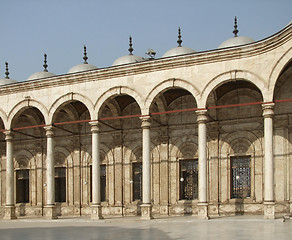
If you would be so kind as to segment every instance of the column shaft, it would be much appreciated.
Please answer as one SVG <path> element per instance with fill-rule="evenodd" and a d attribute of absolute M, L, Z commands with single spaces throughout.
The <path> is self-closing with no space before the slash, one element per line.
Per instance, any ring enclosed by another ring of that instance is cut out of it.
<path fill-rule="evenodd" d="M 5 131 L 4 133 L 6 136 L 5 141 L 6 139 L 6 199 L 5 214 L 4 219 L 16 219 L 15 211 L 14 196 L 14 173 L 13 152 L 13 133 L 10 131 Z"/>
<path fill-rule="evenodd" d="M 95 205 L 99 205 L 100 203 L 100 156 L 99 151 L 100 153 L 99 131 L 99 126 L 98 122 L 90 122 L 92 135 L 92 204 Z"/>
<path fill-rule="evenodd" d="M 196 111 L 197 115 L 198 129 L 198 152 L 199 156 L 198 169 L 199 170 L 198 175 L 199 200 L 198 209 L 198 214 L 199 218 L 205 219 L 209 219 L 208 213 L 207 184 L 207 132 L 206 123 L 208 118 L 207 117 L 207 110 L 198 110 L 200 111 Z"/>
<path fill-rule="evenodd" d="M 206 113 L 207 109 L 202 111 L 197 111 L 198 117 L 197 119 L 198 123 L 198 144 L 199 164 L 198 162 L 199 174 L 198 178 L 199 186 L 199 202 L 202 203 L 207 203 L 207 139 L 206 124 L 207 118 Z"/>
<path fill-rule="evenodd" d="M 46 129 L 47 141 L 47 155 L 46 164 L 47 172 L 46 170 L 47 186 L 47 204 L 48 206 L 53 205 L 55 205 L 55 177 L 54 158 L 54 143 L 53 134 L 54 134 L 52 126 L 48 126 Z"/>
<path fill-rule="evenodd" d="M 47 141 L 47 146 L 46 167 L 46 181 L 47 189 L 46 187 L 47 199 L 45 209 L 45 214 L 46 218 L 51 219 L 55 219 L 57 218 L 55 204 L 55 176 L 54 155 L 54 127 L 52 126 L 47 126 L 45 127 L 44 127 L 46 131 Z"/>
<path fill-rule="evenodd" d="M 150 174 L 151 170 L 151 166 L 150 161 L 151 161 L 150 156 L 150 125 L 149 123 L 149 127 L 145 126 L 143 128 L 143 150 L 142 157 L 143 165 L 142 163 L 143 182 L 143 203 L 146 204 L 150 204 L 151 202 L 151 185 L 150 187 L 151 181 Z"/>
<path fill-rule="evenodd" d="M 273 112 L 274 103 L 270 103 L 272 104 L 263 104 L 264 129 L 264 140 L 265 144 L 264 159 L 265 163 L 264 166 L 264 197 L 265 207 L 264 211 L 265 215 L 265 218 L 271 219 L 275 218 L 274 193 L 274 176 L 273 153 L 273 120 L 274 110 Z"/>
<path fill-rule="evenodd" d="M 270 202 L 274 201 L 274 183 L 273 170 L 274 172 L 273 165 L 273 113 L 274 115 L 273 109 L 273 105 L 275 104 L 265 104 L 267 105 L 263 105 L 264 127 L 264 131 L 265 153 L 265 174 L 264 178 L 265 182 L 265 193 L 264 195 L 265 201 L 270 201 Z"/>
<path fill-rule="evenodd" d="M 142 180 L 142 184 L 143 192 L 142 201 L 143 203 L 141 207 L 141 219 L 148 220 L 153 219 L 152 215 L 151 196 L 151 168 L 150 147 L 150 117 L 148 116 L 146 117 L 142 117 L 140 118 L 142 122 L 141 126 L 142 128 Z"/>
<path fill-rule="evenodd" d="M 100 128 L 98 120 L 93 122 L 89 122 L 90 126 L 91 126 L 92 140 L 92 187 L 91 185 L 92 191 L 92 198 L 91 215 L 91 219 L 95 220 L 102 219 L 103 219 L 102 214 L 101 202 L 100 189 L 100 145 L 99 132 Z"/>
<path fill-rule="evenodd" d="M 6 206 L 14 206 L 14 175 L 13 156 L 13 137 L 12 132 L 8 131 L 4 133 L 6 134 L 6 136 L 5 141 L 6 139 Z"/>

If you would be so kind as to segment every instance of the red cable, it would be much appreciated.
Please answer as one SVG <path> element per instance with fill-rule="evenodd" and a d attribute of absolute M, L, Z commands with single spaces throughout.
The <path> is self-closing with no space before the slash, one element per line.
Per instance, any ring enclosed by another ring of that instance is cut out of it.
<path fill-rule="evenodd" d="M 276 100 L 272 102 L 254 102 L 248 103 L 234 104 L 228 105 L 214 106 L 208 107 L 205 109 L 214 109 L 225 108 L 243 106 L 257 105 L 264 104 L 276 103 L 287 102 L 292 102 L 292 99 L 286 99 L 284 100 Z M 185 109 L 175 110 L 160 112 L 151 113 L 150 115 L 152 116 L 164 114 L 169 114 L 173 113 L 186 112 L 191 111 L 204 110 L 204 108 L 192 108 L 188 109 Z M 150 116 L 148 115 L 141 115 L 137 114 L 139 115 L 132 115 L 122 116 L 108 117 L 98 119 L 101 121 L 109 120 L 122 119 L 140 117 Z M 98 121 L 98 120 L 85 119 L 87 120 L 81 120 L 62 122 L 55 123 L 52 125 L 61 125 L 70 124 L 81 123 L 85 122 Z M 47 126 L 45 124 L 41 124 L 41 125 L 28 126 L 15 128 L 11 129 L 13 130 L 18 130 L 34 128 L 43 127 Z M 0 132 L 4 132 L 7 130 L 3 129 L 0 129 Z"/>

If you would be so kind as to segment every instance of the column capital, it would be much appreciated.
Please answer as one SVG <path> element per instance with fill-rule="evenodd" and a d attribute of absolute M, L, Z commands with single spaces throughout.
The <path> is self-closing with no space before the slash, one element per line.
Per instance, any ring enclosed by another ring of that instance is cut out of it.
<path fill-rule="evenodd" d="M 53 125 L 48 125 L 44 127 L 44 128 L 46 132 L 46 136 L 49 137 L 53 137 L 54 136 L 54 132 L 55 128 Z"/>
<path fill-rule="evenodd" d="M 8 130 L 3 132 L 5 135 L 5 140 L 8 141 L 12 141 L 14 137 L 14 134 L 11 130 Z"/>
<path fill-rule="evenodd" d="M 91 132 L 94 133 L 98 133 L 100 129 L 100 122 L 98 121 L 93 121 L 89 122 L 89 123 L 91 127 Z"/>
<path fill-rule="evenodd" d="M 142 116 L 141 118 L 140 116 L 141 123 L 142 121 L 141 126 L 143 128 L 150 128 L 151 123 L 150 122 L 150 118 L 151 120 L 150 116 Z"/>
<path fill-rule="evenodd" d="M 274 114 L 274 105 L 276 104 L 272 103 L 266 103 L 262 104 L 262 106 L 263 114 L 262 114 L 264 118 L 272 118 Z"/>
<path fill-rule="evenodd" d="M 207 109 L 201 109 L 203 110 L 198 110 L 196 111 L 197 117 L 197 121 L 199 124 L 202 123 L 206 123 L 208 119 L 207 114 Z"/>

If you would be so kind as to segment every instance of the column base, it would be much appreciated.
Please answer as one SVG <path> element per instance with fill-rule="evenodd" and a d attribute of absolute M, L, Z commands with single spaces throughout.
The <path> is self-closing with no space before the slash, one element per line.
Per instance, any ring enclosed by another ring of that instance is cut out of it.
<path fill-rule="evenodd" d="M 139 219 L 144 220 L 149 220 L 153 219 L 152 212 L 152 205 L 150 204 L 142 204 L 141 207 L 141 218 Z"/>
<path fill-rule="evenodd" d="M 267 219 L 275 219 L 275 202 L 264 202 L 264 218 Z"/>
<path fill-rule="evenodd" d="M 5 214 L 3 219 L 8 220 L 18 219 L 17 218 L 15 212 L 15 206 L 5 206 Z"/>
<path fill-rule="evenodd" d="M 201 219 L 207 220 L 210 219 L 208 213 L 208 203 L 198 203 L 198 218 Z"/>
<path fill-rule="evenodd" d="M 46 219 L 57 219 L 56 206 L 54 205 L 48 205 L 50 206 L 45 206 L 44 209 L 44 215 Z"/>
<path fill-rule="evenodd" d="M 91 219 L 94 220 L 98 220 L 103 219 L 102 213 L 102 209 L 101 205 L 92 205 L 91 208 Z"/>

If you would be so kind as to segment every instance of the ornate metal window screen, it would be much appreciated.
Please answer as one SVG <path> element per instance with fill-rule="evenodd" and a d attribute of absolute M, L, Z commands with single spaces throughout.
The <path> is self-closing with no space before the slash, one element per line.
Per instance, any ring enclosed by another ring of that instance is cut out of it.
<path fill-rule="evenodd" d="M 198 160 L 194 159 L 190 159 L 192 160 L 181 160 L 180 163 L 180 199 L 192 200 L 193 199 L 198 199 Z"/>
<path fill-rule="evenodd" d="M 251 179 L 250 156 L 238 156 L 234 157 L 231 157 L 231 176 L 232 182 L 231 197 L 233 198 L 237 198 L 242 199 L 250 197 L 251 193 Z"/>
<path fill-rule="evenodd" d="M 29 170 L 27 169 L 23 169 L 25 170 L 17 170 L 16 173 L 16 202 L 19 203 L 29 203 Z"/>
<path fill-rule="evenodd" d="M 132 169 L 133 167 L 133 200 L 142 200 L 142 163 L 138 162 L 137 163 L 133 163 Z"/>

